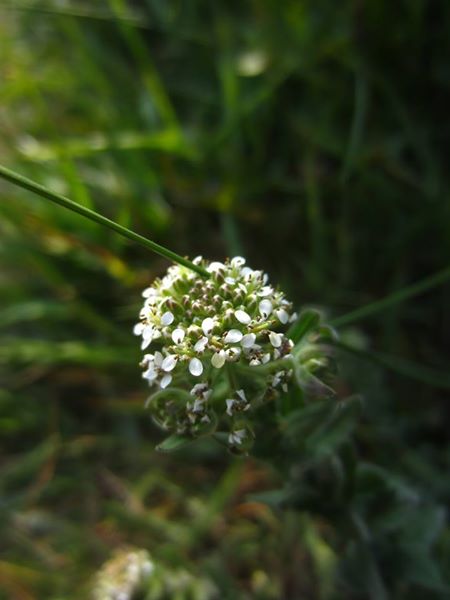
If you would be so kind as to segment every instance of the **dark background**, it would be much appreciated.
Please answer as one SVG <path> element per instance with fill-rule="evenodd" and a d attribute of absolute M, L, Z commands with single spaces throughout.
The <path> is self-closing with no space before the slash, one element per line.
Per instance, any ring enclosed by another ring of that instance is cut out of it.
<path fill-rule="evenodd" d="M 184 255 L 219 259 L 241 253 L 254 268 L 264 268 L 298 306 L 314 304 L 333 318 L 394 292 L 449 265 L 450 249 L 449 150 L 450 62 L 450 3 L 443 1 L 200 1 L 1 2 L 0 162 Z M 319 515 L 274 512 L 262 503 L 250 502 L 247 494 L 272 488 L 277 476 L 261 462 L 231 458 L 213 445 L 199 444 L 171 457 L 153 452 L 161 436 L 142 407 L 148 391 L 140 378 L 138 341 L 130 334 L 141 302 L 140 291 L 167 267 L 167 262 L 101 228 L 6 183 L 0 187 L 0 369 L 1 500 L 0 599 L 82 598 L 97 567 L 125 544 L 145 548 L 166 566 L 214 579 L 224 598 L 365 598 L 363 592 L 340 591 L 332 575 L 339 553 Z M 405 482 L 430 507 L 422 526 L 431 532 L 432 553 L 444 574 L 448 568 L 450 540 L 442 508 L 449 499 L 450 446 L 448 442 L 449 338 L 450 286 L 444 285 L 341 330 L 342 339 L 365 352 L 340 357 L 340 392 L 363 394 L 364 412 L 354 436 L 362 459 L 377 464 Z M 440 597 L 433 564 L 423 576 L 414 598 Z M 391 587 L 393 597 L 404 598 L 401 581 Z"/>

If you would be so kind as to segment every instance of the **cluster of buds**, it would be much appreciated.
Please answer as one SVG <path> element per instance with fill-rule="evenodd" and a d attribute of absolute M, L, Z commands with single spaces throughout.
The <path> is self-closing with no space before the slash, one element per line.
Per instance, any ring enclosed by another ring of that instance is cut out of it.
<path fill-rule="evenodd" d="M 154 390 L 148 404 L 156 421 L 165 429 L 174 433 L 196 436 L 215 430 L 219 423 L 227 423 L 229 445 L 238 450 L 248 448 L 254 435 L 247 415 L 267 393 L 273 397 L 278 391 L 286 391 L 292 374 L 292 369 L 286 367 L 294 344 L 284 333 L 297 316 L 282 292 L 271 286 L 265 273 L 246 266 L 244 257 L 235 257 L 224 262 L 208 262 L 198 256 L 193 262 L 205 268 L 209 275 L 208 279 L 183 266 L 171 266 L 166 275 L 143 292 L 144 304 L 140 312 L 140 321 L 134 328 L 134 333 L 142 338 L 141 348 L 145 353 L 142 361 L 143 377 Z"/>

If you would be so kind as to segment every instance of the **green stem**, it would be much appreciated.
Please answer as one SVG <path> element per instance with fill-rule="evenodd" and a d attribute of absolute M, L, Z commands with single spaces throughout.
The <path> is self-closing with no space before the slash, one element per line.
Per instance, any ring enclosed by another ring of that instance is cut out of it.
<path fill-rule="evenodd" d="M 399 290 L 388 296 L 379 300 L 359 308 L 332 320 L 330 323 L 333 327 L 338 327 L 350 324 L 381 311 L 392 306 L 402 302 L 422 293 L 450 279 L 450 267 L 449 267 L 412 285 Z"/>
<path fill-rule="evenodd" d="M 43 186 L 35 182 L 0 165 L 0 177 L 20 187 L 28 190 L 36 194 L 77 213 L 103 226 L 107 227 L 162 256 L 174 262 L 184 266 L 204 277 L 209 277 L 209 273 L 202 267 L 194 264 L 187 259 L 125 227 L 75 202 L 64 196 L 49 190 Z"/>

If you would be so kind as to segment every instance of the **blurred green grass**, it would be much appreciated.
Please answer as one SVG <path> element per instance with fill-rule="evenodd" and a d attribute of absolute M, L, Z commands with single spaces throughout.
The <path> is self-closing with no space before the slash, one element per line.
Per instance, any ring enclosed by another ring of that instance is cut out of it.
<path fill-rule="evenodd" d="M 449 262 L 450 218 L 448 152 L 450 7 L 444 2 L 262 2 L 75 1 L 64 3 L 20 0 L 0 3 L 2 50 L 0 96 L 1 162 L 185 255 L 218 258 L 241 252 L 255 266 L 268 270 L 299 306 L 312 302 L 336 316 L 372 301 L 446 266 Z M 167 263 L 115 235 L 28 194 L 1 184 L 0 223 L 1 370 L 0 431 L 2 442 L 0 576 L 0 598 L 83 598 L 88 580 L 114 547 L 129 544 L 146 547 L 161 561 L 214 577 L 225 598 L 330 598 L 330 563 L 320 557 L 332 553 L 332 534 L 318 518 L 276 514 L 264 505 L 247 503 L 246 494 L 272 487 L 275 476 L 260 465 L 244 465 L 207 445 L 189 449 L 181 458 L 156 455 L 153 449 L 160 437 L 142 407 L 146 392 L 139 377 L 137 345 L 130 332 L 140 303 L 140 290 L 165 269 Z M 448 399 L 438 377 L 422 384 L 356 357 L 342 357 L 342 387 L 362 392 L 367 399 L 364 419 L 355 435 L 365 457 L 412 481 L 430 500 L 445 503 L 449 497 Z M 370 319 L 357 334 L 364 347 L 448 374 L 449 286 L 445 286 Z M 395 590 L 395 597 L 424 597 L 411 588 Z M 448 532 L 442 537 L 438 552 L 444 557 L 449 544 Z"/>

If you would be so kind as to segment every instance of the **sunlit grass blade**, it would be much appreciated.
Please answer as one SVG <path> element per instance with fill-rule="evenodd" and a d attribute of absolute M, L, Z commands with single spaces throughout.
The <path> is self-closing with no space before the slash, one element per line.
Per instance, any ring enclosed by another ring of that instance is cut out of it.
<path fill-rule="evenodd" d="M 35 182 L 0 165 L 0 177 L 1 177 L 20 187 L 28 190 L 57 204 L 75 212 L 116 232 L 136 242 L 158 254 L 174 262 L 184 266 L 206 277 L 209 275 L 206 270 L 166 248 L 99 214 L 89 209 L 74 202 L 68 198 L 60 194 L 51 191 L 45 187 Z"/>

